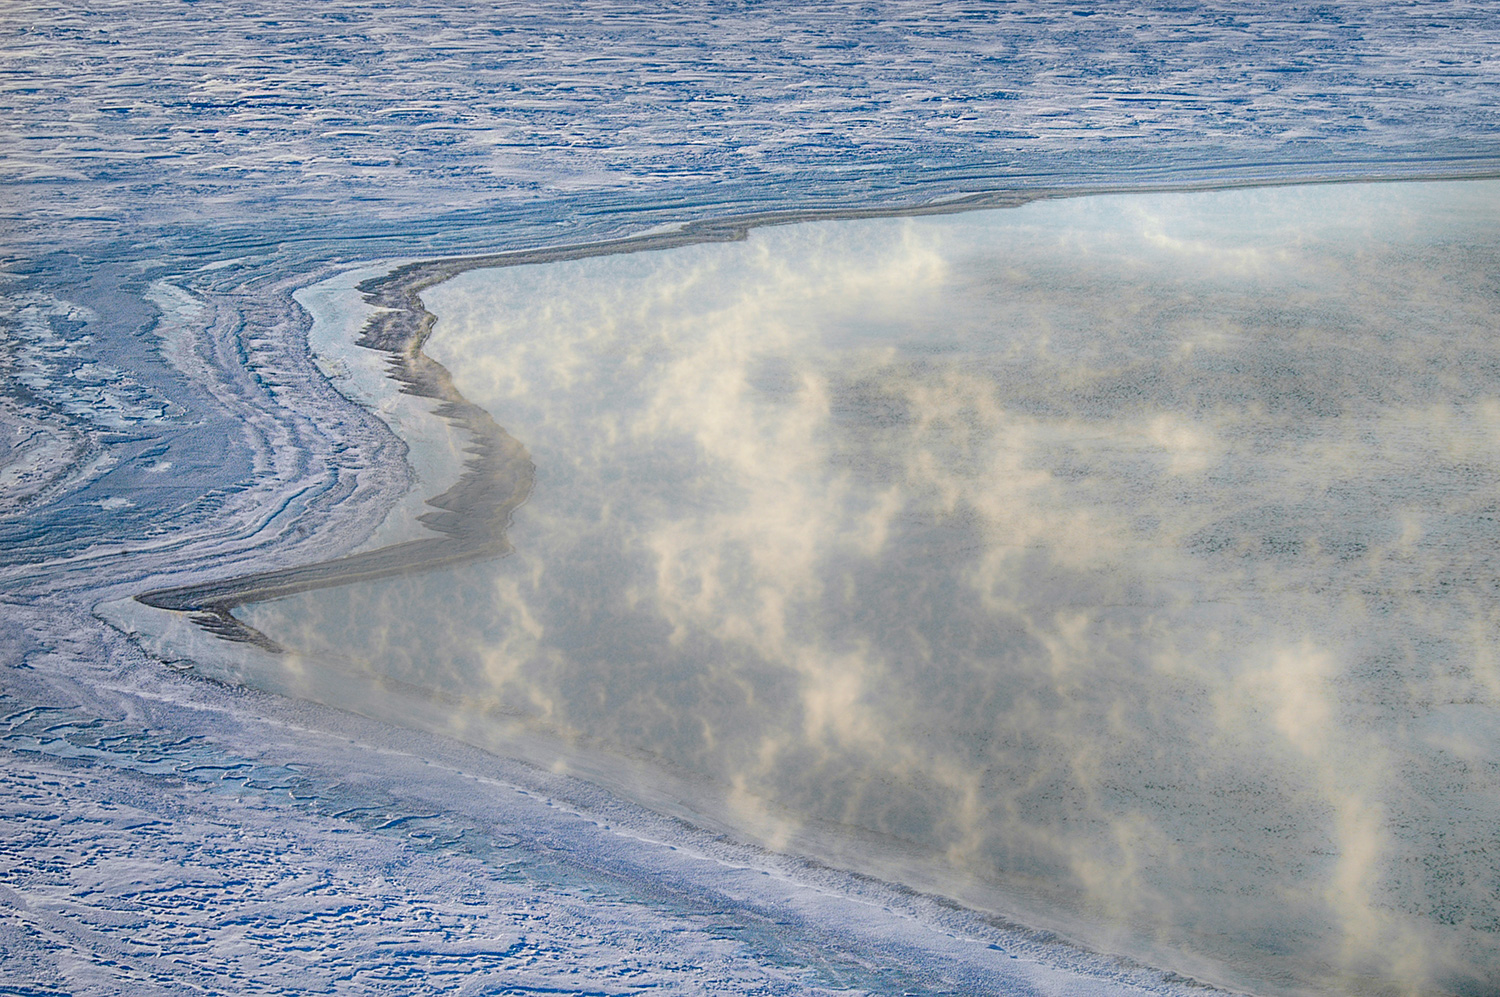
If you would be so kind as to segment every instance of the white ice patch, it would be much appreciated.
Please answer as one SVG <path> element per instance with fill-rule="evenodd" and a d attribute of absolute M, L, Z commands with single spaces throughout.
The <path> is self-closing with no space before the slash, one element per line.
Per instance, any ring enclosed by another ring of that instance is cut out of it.
<path fill-rule="evenodd" d="M 0 325 L 0 361 L 11 379 L 64 414 L 88 426 L 107 431 L 157 424 L 181 414 L 183 408 L 112 364 L 91 355 L 92 336 L 84 332 L 66 338 L 55 330 L 59 323 L 83 330 L 96 319 L 90 309 L 44 294 L 27 294 L 4 301 L 10 332 Z"/>
<path fill-rule="evenodd" d="M 73 473 L 86 443 L 82 435 L 63 424 L 50 413 L 10 395 L 0 395 L 0 510 L 16 511 L 45 493 L 53 486 Z"/>

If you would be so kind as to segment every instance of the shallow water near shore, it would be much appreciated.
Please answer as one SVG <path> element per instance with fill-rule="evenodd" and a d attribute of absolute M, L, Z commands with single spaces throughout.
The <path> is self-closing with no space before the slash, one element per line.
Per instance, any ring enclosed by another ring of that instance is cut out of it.
<path fill-rule="evenodd" d="M 236 614 L 291 651 L 247 679 L 484 743 L 487 724 L 531 730 L 567 747 L 568 765 L 618 757 L 715 802 L 712 816 L 773 847 L 816 841 L 845 867 L 899 880 L 888 854 L 918 855 L 969 899 L 1038 912 L 1095 943 L 1257 990 L 1487 993 L 1500 983 L 1500 863 L 1493 846 L 1500 815 L 1500 545 L 1500 182 L 1314 186 L 1068 199 L 948 217 L 827 222 L 755 230 L 742 242 L 464 273 L 422 295 L 439 322 L 425 350 L 532 455 L 536 487 L 508 532 L 516 554 L 487 564 L 314 592 L 242 609 Z M 339 698 L 343 675 L 392 689 L 378 710 L 365 682 Z"/>

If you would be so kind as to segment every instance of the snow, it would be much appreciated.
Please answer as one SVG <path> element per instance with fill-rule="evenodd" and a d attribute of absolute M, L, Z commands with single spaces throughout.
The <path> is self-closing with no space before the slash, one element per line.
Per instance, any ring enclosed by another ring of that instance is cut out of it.
<path fill-rule="evenodd" d="M 686 3 L 662 11 L 613 2 L 497 4 L 237 2 L 165 5 L 146 18 L 127 0 L 94 0 L 78 5 L 13 2 L 4 16 L 5 182 L 14 193 L 13 222 L 42 241 L 84 222 L 119 233 L 168 222 L 275 226 L 338 218 L 340 227 L 449 214 L 511 213 L 546 202 L 543 218 L 578 225 L 575 215 L 644 204 L 895 196 L 914 183 L 986 187 L 999 181 L 1073 184 L 1107 178 L 1189 177 L 1201 167 L 1354 174 L 1400 168 L 1454 169 L 1464 157 L 1484 156 L 1497 123 L 1494 5 L 1450 0 L 1393 4 L 1260 2 L 1225 4 L 1011 2 L 962 5 L 934 0 L 840 4 Z M 276 204 L 269 219 L 252 206 Z"/>
<path fill-rule="evenodd" d="M 372 992 L 1176 994 L 1206 990 L 1172 972 L 1074 946 L 1019 910 L 986 911 L 794 856 L 672 819 L 670 791 L 643 806 L 524 759 L 199 675 L 200 663 L 239 654 L 179 617 L 171 627 L 130 597 L 151 588 L 313 562 L 400 537 L 424 490 L 453 472 L 451 448 L 423 405 L 369 376 L 376 366 L 331 342 L 355 323 L 354 278 L 402 260 L 573 244 L 753 212 L 895 208 L 998 190 L 1080 190 L 1495 173 L 1500 11 L 1493 2 L 1152 4 L 700 3 L 649 9 L 614 3 L 140 3 L 100 0 L 61 5 L 15 0 L 0 17 L 0 696 L 0 987 L 31 993 Z M 1493 725 L 1464 702 L 1436 708 L 1419 735 L 1472 766 L 1492 755 Z"/>

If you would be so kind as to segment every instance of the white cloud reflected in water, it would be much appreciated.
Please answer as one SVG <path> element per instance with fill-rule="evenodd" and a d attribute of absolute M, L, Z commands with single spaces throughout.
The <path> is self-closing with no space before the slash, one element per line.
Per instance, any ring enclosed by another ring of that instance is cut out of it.
<path fill-rule="evenodd" d="M 755 828 L 843 825 L 909 842 L 971 879 L 1225 965 L 1224 978 L 1374 992 L 1440 987 L 1477 994 L 1500 984 L 1499 827 L 1500 447 L 1500 189 L 1489 183 L 1348 186 L 1089 198 L 941 218 L 810 224 L 754 231 L 747 242 L 464 274 L 424 295 L 440 321 L 428 351 L 534 455 L 538 483 L 510 533 L 518 553 L 496 564 L 300 596 L 249 610 L 251 623 L 302 653 L 297 669 L 327 659 L 457 698 L 456 732 L 496 710 L 717 785 Z"/>

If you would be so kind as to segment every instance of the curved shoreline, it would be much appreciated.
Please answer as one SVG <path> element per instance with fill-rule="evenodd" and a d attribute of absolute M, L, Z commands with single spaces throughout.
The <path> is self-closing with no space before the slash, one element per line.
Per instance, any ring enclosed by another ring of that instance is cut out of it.
<path fill-rule="evenodd" d="M 136 601 L 153 608 L 185 613 L 193 624 L 222 639 L 251 644 L 276 654 L 284 651 L 274 640 L 232 615 L 236 607 L 313 590 L 413 573 L 502 556 L 514 550 L 505 535 L 515 510 L 529 497 L 536 470 L 524 446 L 457 390 L 447 369 L 422 351 L 437 319 L 421 302 L 421 292 L 470 270 L 546 263 L 675 248 L 704 243 L 744 241 L 752 229 L 811 221 L 949 214 L 989 208 L 1012 207 L 1049 197 L 1066 196 L 1059 193 L 998 192 L 972 195 L 927 205 L 769 212 L 726 219 L 689 222 L 674 230 L 577 245 L 474 256 L 447 257 L 408 264 L 356 285 L 367 303 L 379 309 L 364 327 L 355 345 L 387 354 L 388 374 L 408 394 L 438 400 L 435 413 L 465 431 L 471 439 L 464 471 L 450 488 L 425 502 L 434 508 L 417 519 L 442 537 L 405 542 L 305 565 L 146 591 L 135 596 Z"/>
<path fill-rule="evenodd" d="M 925 204 L 771 211 L 688 222 L 674 229 L 588 243 L 469 256 L 442 257 L 404 265 L 356 285 L 367 304 L 379 309 L 366 324 L 355 344 L 387 355 L 388 373 L 404 393 L 439 401 L 435 413 L 467 432 L 471 440 L 464 471 L 452 486 L 425 502 L 434 509 L 416 518 L 440 537 L 408 541 L 312 564 L 152 590 L 136 595 L 135 600 L 150 607 L 186 613 L 191 622 L 218 637 L 281 653 L 281 645 L 232 615 L 234 608 L 303 592 L 412 573 L 503 556 L 514 549 L 505 535 L 514 512 L 529 497 L 536 470 L 524 445 L 458 391 L 448 370 L 422 350 L 438 319 L 421 303 L 421 292 L 471 270 L 550 263 L 745 240 L 752 229 L 809 222 L 943 215 L 1020 206 L 1041 200 L 1110 194 L 1195 192 L 1225 189 L 1339 183 L 1435 182 L 1495 178 L 1495 171 L 1437 176 L 1268 181 L 1258 180 L 1172 185 L 1125 185 L 1090 189 L 1002 190 L 967 194 Z"/>

